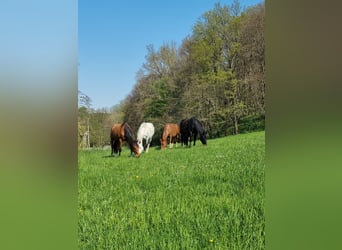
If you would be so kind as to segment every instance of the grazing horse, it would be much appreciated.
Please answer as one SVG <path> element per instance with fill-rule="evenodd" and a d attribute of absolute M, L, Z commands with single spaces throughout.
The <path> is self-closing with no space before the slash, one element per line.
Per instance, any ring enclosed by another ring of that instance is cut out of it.
<path fill-rule="evenodd" d="M 141 152 L 145 149 L 146 154 L 147 153 L 149 149 L 150 144 L 155 131 L 154 125 L 152 123 L 142 122 L 140 126 L 137 133 L 137 139 L 140 151 Z M 145 147 L 143 145 L 143 139 L 145 139 Z"/>
<path fill-rule="evenodd" d="M 176 139 L 176 144 L 180 136 L 180 129 L 178 124 L 171 123 L 167 123 L 166 125 L 165 123 L 163 134 L 161 140 L 160 138 L 161 144 L 161 149 L 165 149 L 167 145 L 167 139 L 169 136 L 170 149 L 172 146 L 173 139 Z"/>
<path fill-rule="evenodd" d="M 188 141 L 190 138 L 190 147 L 191 145 L 191 138 L 193 134 L 194 140 L 193 145 L 195 145 L 196 137 L 197 139 L 197 134 L 199 134 L 200 140 L 204 146 L 205 145 L 207 144 L 206 138 L 206 134 L 201 123 L 194 117 L 193 117 L 189 119 L 183 119 L 180 123 L 180 131 L 182 139 L 182 144 L 183 146 L 183 142 L 187 147 L 188 145 Z"/>
<path fill-rule="evenodd" d="M 111 130 L 111 135 L 110 133 L 111 141 L 111 150 L 112 148 L 111 155 L 115 153 L 121 154 L 122 145 L 123 141 L 127 141 L 129 145 L 131 152 L 131 156 L 133 152 L 138 157 L 140 156 L 140 152 L 139 147 L 132 131 L 128 124 L 125 122 L 121 124 L 114 124 Z"/>

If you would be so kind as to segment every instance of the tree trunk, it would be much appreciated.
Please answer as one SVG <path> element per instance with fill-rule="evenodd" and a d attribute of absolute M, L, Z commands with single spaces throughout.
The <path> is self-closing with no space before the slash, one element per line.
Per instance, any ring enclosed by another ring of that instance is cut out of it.
<path fill-rule="evenodd" d="M 238 128 L 238 123 L 236 114 L 234 114 L 234 133 L 237 134 L 239 133 Z"/>
<path fill-rule="evenodd" d="M 89 123 L 89 117 L 87 120 L 87 149 L 90 149 L 90 138 Z"/>

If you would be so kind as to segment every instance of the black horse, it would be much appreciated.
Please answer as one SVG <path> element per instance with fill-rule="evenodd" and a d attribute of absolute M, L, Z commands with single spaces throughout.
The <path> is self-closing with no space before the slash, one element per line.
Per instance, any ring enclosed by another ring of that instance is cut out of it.
<path fill-rule="evenodd" d="M 187 146 L 188 146 L 188 142 L 190 139 L 190 147 L 191 145 L 191 141 L 192 135 L 194 140 L 193 145 L 195 145 L 196 139 L 198 134 L 203 145 L 207 145 L 206 136 L 206 134 L 200 121 L 198 120 L 194 117 L 193 117 L 189 119 L 183 119 L 180 123 L 180 129 L 182 145 L 183 145 L 183 143 Z"/>

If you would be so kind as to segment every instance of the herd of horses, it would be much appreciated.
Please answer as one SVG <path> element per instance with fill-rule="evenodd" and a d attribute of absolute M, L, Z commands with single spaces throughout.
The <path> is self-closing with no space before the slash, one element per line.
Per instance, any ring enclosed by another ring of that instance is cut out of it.
<path fill-rule="evenodd" d="M 137 133 L 137 138 L 135 138 L 134 134 L 127 122 L 120 124 L 114 124 L 111 129 L 110 139 L 111 143 L 111 155 L 118 154 L 120 157 L 123 143 L 125 140 L 129 146 L 131 151 L 131 155 L 136 155 L 134 156 L 139 157 L 143 151 L 148 152 L 155 130 L 154 125 L 149 122 L 143 122 L 140 126 Z M 196 141 L 197 135 L 204 146 L 207 144 L 206 137 L 206 133 L 200 121 L 194 117 L 182 120 L 179 125 L 175 123 L 166 123 L 164 126 L 164 130 L 161 139 L 160 138 L 161 149 L 165 149 L 169 141 L 170 149 L 174 143 L 181 141 L 182 145 L 191 146 L 191 141 L 193 137 L 193 144 L 194 146 Z M 143 140 L 146 140 L 144 145 Z"/>

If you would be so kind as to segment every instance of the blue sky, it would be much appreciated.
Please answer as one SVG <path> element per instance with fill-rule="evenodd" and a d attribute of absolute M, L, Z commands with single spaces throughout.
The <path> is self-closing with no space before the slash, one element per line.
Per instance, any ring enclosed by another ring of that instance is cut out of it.
<path fill-rule="evenodd" d="M 80 0 L 78 4 L 78 89 L 89 96 L 92 100 L 92 107 L 96 109 L 101 108 L 109 108 L 117 104 L 125 98 L 131 91 L 136 82 L 136 73 L 145 61 L 147 51 L 146 46 L 152 43 L 156 50 L 163 44 L 174 41 L 178 47 L 184 38 L 191 34 L 193 26 L 200 16 L 207 11 L 213 9 L 215 3 L 230 5 L 233 0 L 220 1 L 216 0 L 130 0 L 121 1 L 107 0 Z M 240 0 L 241 6 L 246 7 L 261 2 L 261 0 Z"/>

